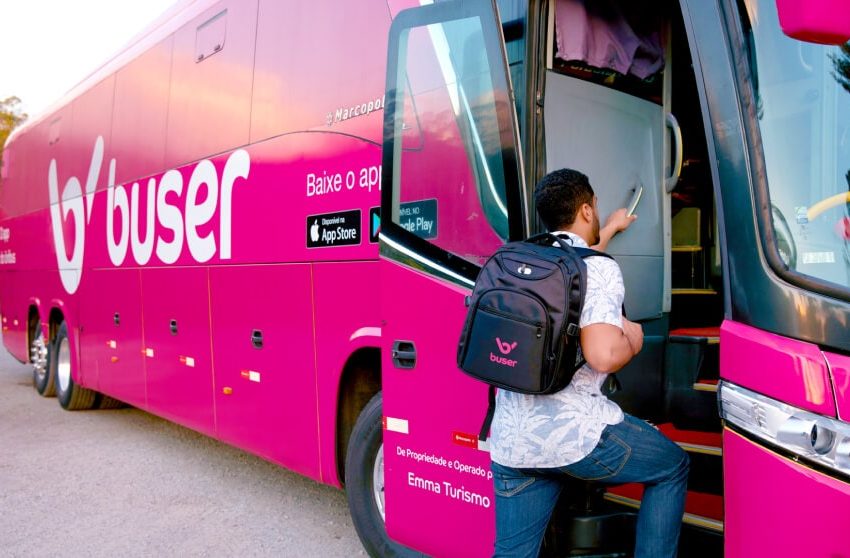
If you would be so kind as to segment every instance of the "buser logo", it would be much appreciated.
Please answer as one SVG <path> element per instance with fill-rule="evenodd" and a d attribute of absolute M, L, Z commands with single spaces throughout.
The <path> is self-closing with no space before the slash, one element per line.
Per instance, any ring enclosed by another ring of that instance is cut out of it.
<path fill-rule="evenodd" d="M 502 365 L 511 367 L 515 367 L 518 361 L 496 355 L 491 352 L 489 356 L 491 362 Z M 517 346 L 517 342 L 509 343 L 503 342 L 497 337 L 495 340 L 499 350 L 504 355 L 509 355 Z"/>
<path fill-rule="evenodd" d="M 517 342 L 513 342 L 512 344 L 506 343 L 508 342 L 503 342 L 497 337 L 495 340 L 500 351 L 503 355 L 507 355 L 511 353 L 517 346 Z"/>
<path fill-rule="evenodd" d="M 148 179 L 146 193 L 142 193 L 140 182 L 125 185 L 115 184 L 116 159 L 109 160 L 106 193 L 100 200 L 105 201 L 105 237 L 110 262 L 116 267 L 123 266 L 129 251 L 135 265 L 145 266 L 156 256 L 155 264 L 174 264 L 184 254 L 184 243 L 192 260 L 202 264 L 217 256 L 221 261 L 232 258 L 232 206 L 234 185 L 239 179 L 247 180 L 250 170 L 250 158 L 246 150 L 239 149 L 229 155 L 220 172 L 211 160 L 205 158 L 184 173 L 189 176 L 185 189 L 183 170 L 169 169 L 158 180 L 154 177 Z M 94 206 L 96 189 L 100 182 L 104 160 L 104 140 L 99 136 L 95 141 L 85 186 L 77 176 L 69 176 L 61 193 L 57 160 L 52 158 L 48 171 L 48 182 L 53 238 L 61 282 L 68 294 L 76 292 L 81 282 L 86 236 Z M 69 258 L 65 229 L 71 222 L 74 226 Z M 217 228 L 209 226 L 217 215 L 219 223 Z M 146 203 L 141 205 L 139 197 L 146 195 Z"/>

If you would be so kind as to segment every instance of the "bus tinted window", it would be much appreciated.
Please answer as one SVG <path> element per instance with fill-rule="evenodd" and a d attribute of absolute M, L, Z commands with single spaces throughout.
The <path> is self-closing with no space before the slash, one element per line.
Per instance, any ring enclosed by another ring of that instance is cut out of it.
<path fill-rule="evenodd" d="M 850 285 L 850 146 L 850 46 L 837 47 L 805 43 L 788 38 L 781 32 L 774 0 L 754 0 L 745 3 L 741 14 L 749 34 L 749 54 L 768 179 L 773 223 L 779 255 L 789 269 L 845 287 Z"/>
<path fill-rule="evenodd" d="M 516 102 L 516 106 L 521 136 L 524 112 L 526 69 L 525 61 L 526 51 L 527 0 L 499 0 L 498 3 L 502 24 L 508 63 Z"/>
<path fill-rule="evenodd" d="M 411 122 L 418 122 L 421 132 L 421 142 L 417 148 L 406 142 L 396 172 L 398 203 L 392 219 L 404 228 L 444 249 L 475 263 L 481 262 L 508 238 L 508 224 L 504 149 L 513 149 L 511 127 L 505 124 L 511 113 L 507 84 L 502 75 L 493 75 L 488 59 L 481 22 L 475 17 L 413 29 L 408 33 L 407 48 L 402 50 L 400 78 L 407 82 L 399 91 L 397 122 L 401 118 L 403 129 L 408 129 Z"/>

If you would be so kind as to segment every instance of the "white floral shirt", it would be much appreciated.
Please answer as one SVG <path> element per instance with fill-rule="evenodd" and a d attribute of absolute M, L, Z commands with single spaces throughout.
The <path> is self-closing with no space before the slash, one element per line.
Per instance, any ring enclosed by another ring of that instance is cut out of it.
<path fill-rule="evenodd" d="M 517 468 L 549 468 L 565 466 L 581 460 L 595 448 L 606 425 L 620 423 L 624 418 L 622 410 L 599 391 L 606 378 L 606 374 L 598 373 L 585 363 L 575 374 L 570 384 L 560 392 L 546 395 L 528 395 L 499 389 L 497 393 L 495 413 L 491 428 L 490 449 L 492 460 L 502 465 Z M 587 290 L 579 325 L 583 327 L 598 323 L 606 323 L 622 328 L 622 306 L 624 298 L 624 286 L 620 268 L 614 260 L 602 257 L 590 257 L 585 259 L 587 270 Z M 568 235 L 574 246 L 587 247 L 586 242 L 574 233 L 558 233 Z"/>

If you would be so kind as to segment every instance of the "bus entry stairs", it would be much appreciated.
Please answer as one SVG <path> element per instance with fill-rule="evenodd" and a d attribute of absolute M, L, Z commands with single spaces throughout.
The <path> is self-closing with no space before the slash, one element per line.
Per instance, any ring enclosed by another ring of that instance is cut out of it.
<path fill-rule="evenodd" d="M 721 427 L 716 400 L 719 375 L 719 327 L 714 327 L 671 329 L 664 351 L 663 412 L 665 420 L 656 427 L 688 453 L 690 460 L 690 473 L 679 555 L 700 558 L 719 557 L 723 555 L 723 504 Z M 569 483 L 557 505 L 540 556 L 553 557 L 579 556 L 592 557 L 625 557 L 632 556 L 637 513 L 644 489 L 638 483 L 607 487 L 575 480 Z"/>

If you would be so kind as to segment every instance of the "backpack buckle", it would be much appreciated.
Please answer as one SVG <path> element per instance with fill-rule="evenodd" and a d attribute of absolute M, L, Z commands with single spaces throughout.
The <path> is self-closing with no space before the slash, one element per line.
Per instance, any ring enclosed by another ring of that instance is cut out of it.
<path fill-rule="evenodd" d="M 579 333 L 580 329 L 578 325 L 574 323 L 570 323 L 566 329 L 566 333 L 571 336 L 577 336 Z"/>

